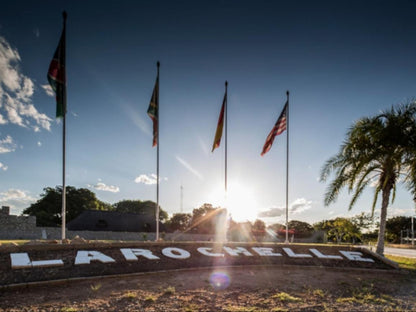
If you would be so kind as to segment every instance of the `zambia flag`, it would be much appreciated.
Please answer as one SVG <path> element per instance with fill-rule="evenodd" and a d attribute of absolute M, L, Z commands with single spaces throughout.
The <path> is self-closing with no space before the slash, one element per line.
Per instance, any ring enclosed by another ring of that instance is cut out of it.
<path fill-rule="evenodd" d="M 153 91 L 149 106 L 147 112 L 147 113 L 152 120 L 153 122 L 153 147 L 157 145 L 158 143 L 158 119 L 159 97 L 159 70 L 158 72 L 155 85 Z M 159 62 L 158 64 L 158 69 L 159 67 Z"/>
<path fill-rule="evenodd" d="M 64 19 L 64 24 L 63 29 L 58 46 L 55 52 L 52 60 L 50 64 L 47 76 L 49 83 L 54 91 L 56 95 L 56 118 L 62 118 L 66 113 L 66 83 L 65 60 L 65 50 L 66 16 L 66 12 L 63 13 Z"/>
<path fill-rule="evenodd" d="M 225 107 L 227 100 L 227 93 L 225 93 L 219 117 L 216 131 L 212 149 L 212 152 L 217 148 L 220 146 L 221 139 L 222 137 L 224 121 L 224 115 Z"/>

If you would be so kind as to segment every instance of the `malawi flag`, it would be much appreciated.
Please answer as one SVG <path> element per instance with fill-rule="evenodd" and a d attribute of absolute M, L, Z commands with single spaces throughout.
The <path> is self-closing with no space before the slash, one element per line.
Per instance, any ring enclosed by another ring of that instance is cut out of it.
<path fill-rule="evenodd" d="M 279 135 L 285 131 L 286 129 L 287 121 L 286 117 L 287 113 L 288 101 L 287 101 L 278 119 L 273 128 L 267 137 L 266 141 L 263 147 L 263 149 L 261 155 L 262 156 L 270 150 L 272 146 L 274 139 L 277 135 Z"/>
<path fill-rule="evenodd" d="M 153 91 L 149 106 L 147 112 L 147 113 L 152 120 L 153 122 L 153 147 L 157 145 L 158 143 L 158 118 L 159 96 L 159 69 L 158 72 L 155 85 Z M 158 69 L 159 67 L 159 61 L 158 63 Z"/>
<path fill-rule="evenodd" d="M 217 148 L 220 146 L 221 139 L 223 131 L 224 119 L 224 115 L 225 107 L 227 100 L 227 93 L 225 93 L 219 117 L 216 131 L 212 149 L 212 152 Z"/>
<path fill-rule="evenodd" d="M 50 64 L 47 76 L 49 83 L 54 91 L 56 95 L 56 118 L 62 118 L 66 113 L 66 83 L 65 60 L 65 49 L 66 17 L 67 15 L 65 11 L 63 14 L 64 20 L 64 24 L 63 29 L 58 46 L 55 52 L 52 60 Z"/>

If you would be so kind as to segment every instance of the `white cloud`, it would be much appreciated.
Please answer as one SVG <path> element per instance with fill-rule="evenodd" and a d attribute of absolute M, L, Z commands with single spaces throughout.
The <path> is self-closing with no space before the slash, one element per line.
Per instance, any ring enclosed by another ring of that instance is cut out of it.
<path fill-rule="evenodd" d="M 12 137 L 9 135 L 4 139 L 0 140 L 0 154 L 5 153 L 14 152 L 16 148 L 16 144 L 13 141 Z"/>
<path fill-rule="evenodd" d="M 289 216 L 299 214 L 311 208 L 312 201 L 309 201 L 303 198 L 299 198 L 292 202 L 289 206 Z M 284 207 L 273 207 L 268 210 L 260 212 L 257 217 L 264 218 L 274 218 L 278 217 L 285 216 L 286 212 L 286 208 Z"/>
<path fill-rule="evenodd" d="M 200 180 L 204 180 L 203 176 L 188 163 L 180 157 L 178 156 L 176 156 L 176 160 L 181 164 L 190 172 L 194 175 Z"/>
<path fill-rule="evenodd" d="M 304 198 L 298 198 L 290 205 L 290 209 L 289 209 L 291 214 L 299 214 L 311 208 L 312 201 L 309 201 Z"/>
<path fill-rule="evenodd" d="M 141 174 L 141 175 L 135 178 L 135 183 L 142 183 L 148 185 L 152 185 L 157 183 L 157 177 L 154 175 L 149 176 L 144 174 Z"/>
<path fill-rule="evenodd" d="M 258 217 L 263 218 L 270 218 L 279 217 L 285 214 L 285 209 L 284 207 L 282 208 L 270 208 L 269 210 L 265 211 L 259 212 Z"/>
<path fill-rule="evenodd" d="M 48 96 L 53 97 L 55 97 L 55 94 L 52 88 L 49 84 L 44 84 L 46 85 L 41 85 L 41 86 L 44 90 Z"/>
<path fill-rule="evenodd" d="M 387 212 L 388 218 L 399 216 L 409 216 L 414 215 L 415 211 L 416 210 L 412 207 L 413 208 L 403 208 L 389 207 Z"/>
<path fill-rule="evenodd" d="M 17 49 L 12 48 L 5 38 L 0 37 L 0 108 L 4 110 L 0 115 L 0 124 L 12 123 L 24 127 L 32 128 L 34 131 L 38 131 L 40 127 L 49 131 L 51 124 L 51 119 L 46 115 L 38 112 L 32 103 L 32 97 L 34 93 L 34 83 L 30 78 L 21 73 L 19 66 L 21 59 Z"/>
<path fill-rule="evenodd" d="M 0 162 L 0 170 L 7 171 L 8 168 L 9 167 Z"/>
<path fill-rule="evenodd" d="M 8 190 L 0 193 L 0 204 L 3 206 L 9 206 L 20 213 L 23 209 L 29 207 L 31 203 L 35 202 L 37 199 L 28 195 L 25 191 L 17 189 L 10 189 Z"/>
<path fill-rule="evenodd" d="M 158 184 L 157 183 L 157 175 L 155 174 L 148 175 L 144 174 L 142 174 L 134 179 L 135 183 L 142 183 L 148 185 Z M 159 182 L 168 180 L 168 178 L 164 177 L 165 178 L 161 177 L 159 178 Z"/>
<path fill-rule="evenodd" d="M 98 182 L 97 184 L 93 186 L 89 185 L 89 186 L 94 188 L 94 189 L 102 191 L 106 191 L 110 192 L 117 193 L 120 191 L 119 187 L 110 185 L 106 185 L 106 184 L 102 182 Z"/>

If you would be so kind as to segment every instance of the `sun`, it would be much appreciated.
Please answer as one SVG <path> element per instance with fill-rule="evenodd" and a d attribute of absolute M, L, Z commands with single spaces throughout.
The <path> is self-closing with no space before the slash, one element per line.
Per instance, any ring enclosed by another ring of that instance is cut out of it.
<path fill-rule="evenodd" d="M 258 212 L 258 206 L 254 192 L 254 188 L 243 184 L 238 181 L 229 181 L 227 188 L 227 193 L 225 194 L 224 186 L 217 186 L 211 193 L 209 197 L 210 201 L 214 206 L 218 206 L 223 207 L 227 209 L 232 219 L 237 222 L 242 222 L 249 221 L 253 222 L 256 220 Z"/>

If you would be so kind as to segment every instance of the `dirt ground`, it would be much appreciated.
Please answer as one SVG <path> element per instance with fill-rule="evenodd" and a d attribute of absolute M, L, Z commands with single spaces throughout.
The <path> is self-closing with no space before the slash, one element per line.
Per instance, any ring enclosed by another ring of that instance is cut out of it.
<path fill-rule="evenodd" d="M 416 275 L 407 272 L 375 270 L 288 266 L 247 266 L 245 267 L 198 269 L 171 272 L 151 273 L 122 277 L 100 278 L 61 282 L 47 285 L 24 287 L 0 290 L 0 311 L 56 311 L 67 312 L 90 311 L 180 311 L 186 312 L 201 311 L 347 311 L 416 311 Z"/>

